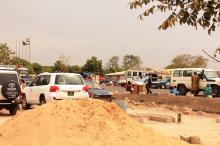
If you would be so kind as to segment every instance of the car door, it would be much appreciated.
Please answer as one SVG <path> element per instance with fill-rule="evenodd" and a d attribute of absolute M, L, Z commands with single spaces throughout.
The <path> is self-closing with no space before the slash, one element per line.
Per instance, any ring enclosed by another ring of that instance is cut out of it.
<path fill-rule="evenodd" d="M 38 88 L 38 87 L 40 76 L 37 76 L 32 82 L 29 86 L 29 87 L 25 89 L 26 96 L 27 100 L 27 102 L 33 104 L 31 103 L 35 103 L 35 99 L 37 95 L 36 95 Z"/>
<path fill-rule="evenodd" d="M 49 92 L 49 88 L 50 88 L 48 85 L 50 81 L 50 75 L 43 75 L 41 76 L 40 77 L 38 83 L 38 85 L 36 89 L 37 90 L 32 91 L 35 93 L 33 93 L 35 98 L 34 99 L 34 103 L 38 103 L 39 105 L 40 101 L 40 96 L 41 94 L 44 95 L 45 98 L 47 98 L 47 93 Z"/>

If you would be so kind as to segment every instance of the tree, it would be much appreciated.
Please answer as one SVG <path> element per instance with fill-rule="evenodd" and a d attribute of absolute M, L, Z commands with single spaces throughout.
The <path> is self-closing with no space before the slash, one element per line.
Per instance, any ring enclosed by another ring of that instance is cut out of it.
<path fill-rule="evenodd" d="M 0 64 L 11 65 L 11 58 L 13 57 L 14 53 L 14 52 L 10 50 L 6 43 L 2 44 L 4 43 L 0 43 Z"/>
<path fill-rule="evenodd" d="M 82 67 L 81 67 L 77 65 L 74 65 L 69 67 L 69 72 L 76 73 L 81 73 L 82 71 Z"/>
<path fill-rule="evenodd" d="M 16 66 L 20 65 L 26 67 L 31 75 L 32 74 L 34 73 L 33 65 L 29 62 L 27 60 L 21 59 L 21 58 L 17 56 L 13 56 L 10 61 L 10 64 L 16 65 Z"/>
<path fill-rule="evenodd" d="M 62 61 L 58 60 L 55 62 L 53 69 L 52 70 L 52 71 L 57 72 L 68 72 L 69 69 L 67 65 L 65 65 Z"/>
<path fill-rule="evenodd" d="M 102 60 L 98 60 L 97 57 L 93 57 L 95 56 L 91 57 L 91 59 L 87 59 L 87 60 L 84 66 L 83 65 L 83 70 L 89 72 L 96 73 L 100 74 L 98 73 L 103 73 L 103 71 Z"/>
<path fill-rule="evenodd" d="M 37 75 L 42 72 L 42 68 L 43 69 L 41 65 L 37 63 L 33 63 L 32 65 L 33 67 L 34 73 Z"/>
<path fill-rule="evenodd" d="M 140 68 L 142 63 L 142 61 L 140 57 L 139 56 L 131 55 L 125 55 L 123 58 L 123 64 L 124 68 L 128 69 L 131 68 L 129 69 L 134 68 Z"/>
<path fill-rule="evenodd" d="M 118 56 L 115 56 L 111 57 L 106 65 L 106 70 L 109 72 L 115 72 L 120 71 L 119 60 L 120 58 Z"/>
<path fill-rule="evenodd" d="M 144 16 L 149 16 L 149 15 L 159 11 L 162 13 L 169 12 L 171 13 L 168 17 L 159 27 L 159 29 L 166 29 L 173 26 L 177 23 L 181 24 L 186 24 L 193 27 L 197 29 L 198 24 L 199 25 L 201 26 L 205 29 L 209 29 L 208 30 L 209 35 L 212 31 L 215 31 L 216 27 L 219 26 L 220 22 L 220 1 L 212 0 L 133 0 L 130 4 L 130 8 L 133 9 L 141 8 L 144 6 L 148 7 L 146 9 L 139 17 L 142 20 Z"/>
<path fill-rule="evenodd" d="M 202 68 L 206 68 L 207 66 L 207 64 L 208 60 L 202 56 L 192 56 L 189 54 L 181 54 L 183 55 L 179 55 L 174 58 L 171 62 L 172 63 L 165 68 L 171 69 L 174 68 L 183 68 L 190 67 L 197 68 L 201 67 Z"/>

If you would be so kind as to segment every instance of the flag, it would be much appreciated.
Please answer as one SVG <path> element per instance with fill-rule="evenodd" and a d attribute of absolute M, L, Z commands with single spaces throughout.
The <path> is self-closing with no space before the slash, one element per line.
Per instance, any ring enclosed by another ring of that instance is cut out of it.
<path fill-rule="evenodd" d="M 30 45 L 30 37 L 26 38 L 26 39 L 22 41 L 22 45 L 26 46 L 29 45 Z"/>

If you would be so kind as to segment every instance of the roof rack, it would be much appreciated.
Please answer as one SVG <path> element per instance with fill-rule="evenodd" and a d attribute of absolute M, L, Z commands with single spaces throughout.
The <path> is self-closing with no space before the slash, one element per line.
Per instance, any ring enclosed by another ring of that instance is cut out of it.
<path fill-rule="evenodd" d="M 0 70 L 15 70 L 16 69 L 15 65 L 0 65 Z"/>

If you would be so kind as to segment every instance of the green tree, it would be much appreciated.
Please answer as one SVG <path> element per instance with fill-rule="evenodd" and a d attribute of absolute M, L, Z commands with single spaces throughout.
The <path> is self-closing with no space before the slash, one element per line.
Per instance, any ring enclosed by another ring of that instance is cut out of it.
<path fill-rule="evenodd" d="M 53 68 L 52 71 L 57 72 L 68 72 L 69 71 L 69 67 L 62 62 L 63 61 L 57 60 L 55 63 Z"/>
<path fill-rule="evenodd" d="M 109 72 L 115 72 L 120 71 L 119 60 L 120 58 L 118 56 L 115 56 L 111 57 L 106 65 L 106 70 Z"/>
<path fill-rule="evenodd" d="M 125 55 L 123 58 L 123 66 L 125 69 L 140 68 L 142 64 L 142 61 L 140 57 L 139 56 L 131 55 Z"/>
<path fill-rule="evenodd" d="M 0 64 L 11 65 L 12 64 L 11 61 L 12 56 L 13 58 L 14 52 L 11 50 L 10 49 L 5 42 L 4 44 L 2 43 L 0 43 Z"/>
<path fill-rule="evenodd" d="M 93 56 L 93 57 L 90 58 L 92 59 L 87 59 L 87 60 L 84 66 L 83 67 L 83 71 L 84 71 L 95 73 L 99 73 L 97 74 L 102 73 L 103 73 L 103 71 L 102 60 L 98 60 L 97 57 Z"/>
<path fill-rule="evenodd" d="M 212 0 L 133 0 L 130 4 L 130 8 L 133 9 L 141 8 L 145 6 L 147 6 L 146 7 L 145 11 L 138 17 L 142 20 L 144 16 L 148 16 L 157 12 L 165 13 L 169 12 L 170 14 L 166 20 L 159 26 L 159 29 L 166 29 L 173 26 L 177 23 L 181 24 L 186 24 L 193 27 L 197 29 L 198 24 L 199 25 L 201 26 L 205 29 L 209 29 L 208 30 L 209 35 L 212 31 L 215 31 L 216 27 L 219 26 L 220 22 L 220 1 Z"/>
<path fill-rule="evenodd" d="M 33 67 L 34 73 L 37 75 L 42 72 L 42 68 L 43 69 L 41 65 L 37 63 L 33 63 L 32 65 Z"/>
<path fill-rule="evenodd" d="M 15 66 L 21 65 L 27 68 L 28 69 L 30 74 L 33 74 L 34 72 L 33 65 L 29 62 L 27 60 L 21 59 L 21 58 L 17 56 L 13 56 L 10 61 L 10 64 L 17 65 Z"/>
<path fill-rule="evenodd" d="M 81 67 L 77 65 L 74 65 L 69 67 L 69 72 L 76 73 L 81 73 L 82 71 L 82 67 Z"/>
<path fill-rule="evenodd" d="M 165 68 L 171 69 L 174 68 L 183 68 L 190 67 L 197 68 L 201 67 L 202 68 L 206 68 L 208 64 L 208 62 L 207 64 L 208 60 L 202 56 L 192 56 L 189 54 L 181 54 L 183 55 L 179 55 L 174 58 L 173 59 L 171 62 L 172 63 Z"/>
<path fill-rule="evenodd" d="M 54 66 L 42 66 L 42 72 L 53 72 Z"/>

